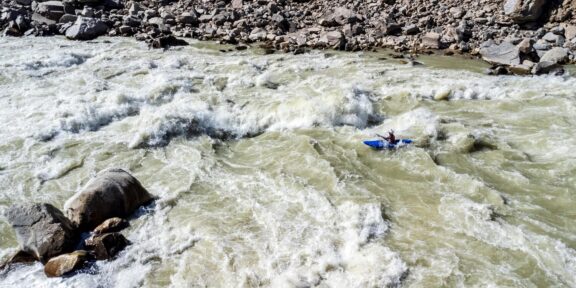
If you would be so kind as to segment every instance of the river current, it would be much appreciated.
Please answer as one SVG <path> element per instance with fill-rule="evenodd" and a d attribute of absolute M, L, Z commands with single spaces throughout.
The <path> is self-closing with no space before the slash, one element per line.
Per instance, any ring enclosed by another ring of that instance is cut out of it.
<path fill-rule="evenodd" d="M 17 266 L 0 274 L 0 287 L 576 287 L 576 79 L 570 76 L 484 76 L 482 63 L 455 57 L 429 56 L 418 59 L 423 65 L 402 62 L 384 53 L 343 53 L 321 50 L 299 55 L 265 53 L 257 49 L 227 51 L 231 48 L 201 41 L 166 51 L 147 49 L 146 44 L 123 38 L 104 38 L 91 42 L 76 42 L 53 38 L 0 38 L 0 214 L 15 202 L 47 202 L 59 207 L 99 171 L 115 166 L 131 171 L 158 200 L 131 217 L 131 227 L 123 232 L 132 243 L 112 261 L 101 261 L 75 275 L 62 278 L 46 278 L 41 264 Z M 393 151 L 375 151 L 361 143 L 391 129 L 400 137 L 414 139 L 416 143 Z M 7 258 L 18 249 L 14 233 L 2 216 L 0 223 L 0 259 Z"/>

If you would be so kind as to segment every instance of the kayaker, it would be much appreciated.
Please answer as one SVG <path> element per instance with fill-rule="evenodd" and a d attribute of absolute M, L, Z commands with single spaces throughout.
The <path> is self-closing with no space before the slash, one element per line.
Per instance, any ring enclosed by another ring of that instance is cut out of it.
<path fill-rule="evenodd" d="M 396 142 L 396 140 L 393 129 L 388 132 L 388 137 L 387 137 L 377 134 L 380 137 L 392 144 L 395 144 Z"/>

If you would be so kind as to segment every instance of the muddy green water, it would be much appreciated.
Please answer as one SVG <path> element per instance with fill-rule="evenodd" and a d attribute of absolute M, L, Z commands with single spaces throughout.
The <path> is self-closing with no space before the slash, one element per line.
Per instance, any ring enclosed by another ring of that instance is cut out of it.
<path fill-rule="evenodd" d="M 266 55 L 256 49 L 223 53 L 218 50 L 230 48 L 204 42 L 166 51 L 148 50 L 143 44 L 127 39 L 101 39 L 92 43 L 67 41 L 59 38 L 0 38 L 0 213 L 15 202 L 47 202 L 59 207 L 101 169 L 119 167 L 130 170 L 159 201 L 138 211 L 125 234 L 132 244 L 115 259 L 98 263 L 85 272 L 67 278 L 47 279 L 40 264 L 21 266 L 0 274 L 0 286 L 13 287 L 576 287 L 576 89 L 576 80 L 570 76 L 492 77 L 483 75 L 484 63 L 457 57 L 427 56 L 417 59 L 425 65 L 412 66 L 391 58 L 387 52 L 355 54 L 319 51 L 301 55 L 276 54 Z M 392 151 L 375 151 L 361 143 L 393 128 L 400 137 L 414 139 L 416 144 Z M 18 248 L 14 233 L 3 217 L 0 223 L 0 257 L 5 259 Z"/>

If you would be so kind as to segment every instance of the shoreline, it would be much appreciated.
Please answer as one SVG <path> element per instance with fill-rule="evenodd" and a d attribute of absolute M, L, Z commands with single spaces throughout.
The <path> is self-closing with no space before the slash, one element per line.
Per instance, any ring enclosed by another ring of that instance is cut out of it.
<path fill-rule="evenodd" d="M 298 54 L 310 49 L 353 51 L 370 51 L 383 48 L 406 54 L 443 54 L 449 56 L 456 54 L 479 58 L 493 65 L 487 74 L 563 74 L 562 64 L 576 63 L 576 15 L 572 15 L 572 8 L 576 8 L 574 1 L 561 4 L 547 3 L 536 1 L 532 4 L 511 0 L 490 0 L 486 3 L 461 3 L 450 0 L 433 1 L 432 5 L 424 1 L 369 1 L 362 3 L 342 0 L 333 2 L 300 0 L 296 1 L 244 1 L 240 0 L 203 2 L 194 0 L 173 2 L 102 0 L 72 0 L 39 2 L 28 0 L 3 0 L 0 5 L 0 26 L 3 35 L 18 36 L 40 36 L 63 35 L 72 40 L 91 40 L 103 35 L 132 37 L 145 42 L 154 49 L 187 44 L 183 39 L 209 40 L 234 45 L 238 51 L 254 45 L 266 50 Z"/>

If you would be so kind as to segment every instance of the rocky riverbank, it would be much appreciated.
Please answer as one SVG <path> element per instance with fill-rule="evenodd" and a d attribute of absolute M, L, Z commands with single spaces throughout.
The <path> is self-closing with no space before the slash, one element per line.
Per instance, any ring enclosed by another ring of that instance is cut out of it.
<path fill-rule="evenodd" d="M 3 35 L 18 36 L 42 36 L 62 34 L 71 39 L 90 40 L 102 35 L 117 36 L 132 36 L 157 48 L 173 45 L 186 45 L 180 38 L 194 38 L 238 45 L 236 49 L 243 49 L 254 42 L 270 50 L 301 53 L 309 49 L 336 49 L 350 51 L 368 50 L 383 47 L 406 53 L 419 53 L 441 49 L 446 54 L 461 53 L 480 55 L 495 66 L 490 73 L 538 74 L 559 70 L 559 64 L 574 62 L 576 58 L 576 1 L 548 0 L 486 0 L 482 1 L 426 0 L 371 0 L 367 1 L 265 0 L 252 1 L 240 0 L 207 1 L 191 0 L 172 1 L 168 0 L 125 1 L 121 0 L 68 0 L 58 1 L 2 0 L 0 22 Z"/>

